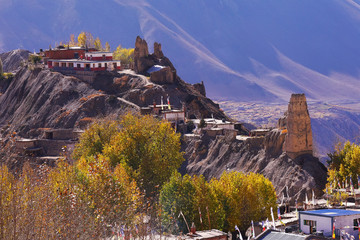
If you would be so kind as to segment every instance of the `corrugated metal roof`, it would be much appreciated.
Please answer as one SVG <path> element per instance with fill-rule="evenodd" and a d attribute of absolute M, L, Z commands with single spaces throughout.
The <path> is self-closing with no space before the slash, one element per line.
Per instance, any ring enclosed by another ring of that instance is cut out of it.
<path fill-rule="evenodd" d="M 281 232 L 278 232 L 272 231 L 267 234 L 263 236 L 259 237 L 261 238 L 255 238 L 258 240 L 304 240 L 307 236 L 293 234 Z"/>
<path fill-rule="evenodd" d="M 305 211 L 298 212 L 301 214 L 314 215 L 319 216 L 330 217 L 345 216 L 352 215 L 356 215 L 360 214 L 360 211 L 349 210 L 341 209 L 319 209 L 321 210 Z"/>

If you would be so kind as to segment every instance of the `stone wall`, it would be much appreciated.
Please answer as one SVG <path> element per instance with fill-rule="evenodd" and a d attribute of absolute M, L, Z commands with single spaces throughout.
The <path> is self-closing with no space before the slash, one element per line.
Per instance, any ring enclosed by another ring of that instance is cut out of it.
<path fill-rule="evenodd" d="M 49 156 L 58 156 L 62 154 L 63 153 L 63 149 L 66 145 L 66 149 L 69 151 L 74 148 L 76 142 L 75 141 L 65 140 L 52 140 L 44 139 L 40 139 L 36 141 L 37 148 L 38 147 L 42 147 L 43 149 L 44 155 Z"/>
<path fill-rule="evenodd" d="M 287 115 L 286 119 L 287 135 L 286 135 L 283 149 L 289 157 L 293 159 L 303 154 L 312 154 L 313 152 L 312 137 L 311 122 L 308 110 L 307 105 L 305 94 L 292 94 L 288 107 Z"/>

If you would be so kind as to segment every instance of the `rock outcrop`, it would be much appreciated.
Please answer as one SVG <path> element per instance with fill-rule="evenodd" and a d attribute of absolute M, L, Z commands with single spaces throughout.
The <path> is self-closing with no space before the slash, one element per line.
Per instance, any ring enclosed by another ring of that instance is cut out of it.
<path fill-rule="evenodd" d="M 142 73 L 150 67 L 152 66 L 152 62 L 147 58 L 149 54 L 148 47 L 147 43 L 145 39 L 141 39 L 139 36 L 136 39 L 135 43 L 134 56 L 134 70 L 137 72 Z"/>
<path fill-rule="evenodd" d="M 199 83 L 193 84 L 194 88 L 202 95 L 205 97 L 206 97 L 206 93 L 205 86 L 202 80 L 201 83 Z"/>
<path fill-rule="evenodd" d="M 164 55 L 161 48 L 161 44 L 156 42 L 154 44 L 154 55 L 158 58 L 160 59 L 164 57 Z"/>
<path fill-rule="evenodd" d="M 327 171 L 326 167 L 316 157 L 312 156 L 312 152 L 309 147 L 311 128 L 310 121 L 307 120 L 308 116 L 305 95 L 293 95 L 290 102 L 287 117 L 280 119 L 278 124 L 278 128 L 272 130 L 263 137 L 243 138 L 247 140 L 234 140 L 225 136 L 211 136 L 205 132 L 198 137 L 186 137 L 183 145 L 186 161 L 182 167 L 182 172 L 190 174 L 202 174 L 208 179 L 215 177 L 220 177 L 224 171 L 236 171 L 260 173 L 271 180 L 279 196 L 283 191 L 286 195 L 285 189 L 287 185 L 289 189 L 289 194 L 293 202 L 296 199 L 300 201 L 304 200 L 305 192 L 310 193 L 313 189 L 317 196 L 321 196 L 326 183 Z M 294 147 L 289 144 L 285 146 L 287 140 L 291 138 L 290 143 L 296 139 L 301 139 Z M 307 137 L 307 141 L 301 141 Z"/>
<path fill-rule="evenodd" d="M 134 58 L 134 63 L 135 61 L 134 68 L 135 72 L 146 75 L 150 74 L 150 80 L 155 83 L 166 84 L 172 84 L 179 78 L 176 74 L 176 70 L 170 60 L 164 56 L 161 48 L 161 44 L 156 42 L 154 44 L 154 54 L 149 54 L 148 50 L 148 46 L 146 41 L 138 36 L 135 43 Z M 146 72 L 151 68 L 157 65 L 159 70 L 150 72 Z"/>
<path fill-rule="evenodd" d="M 150 75 L 150 81 L 157 84 L 173 84 L 174 82 L 174 74 L 172 71 L 170 67 L 165 67 L 157 71 L 152 72 Z"/>
<path fill-rule="evenodd" d="M 308 110 L 307 105 L 305 94 L 292 94 L 288 107 L 286 122 L 287 133 L 285 138 L 284 147 L 284 151 L 289 157 L 293 159 L 299 156 L 304 154 L 308 154 L 312 155 L 313 151 L 312 141 L 312 137 L 311 122 Z"/>

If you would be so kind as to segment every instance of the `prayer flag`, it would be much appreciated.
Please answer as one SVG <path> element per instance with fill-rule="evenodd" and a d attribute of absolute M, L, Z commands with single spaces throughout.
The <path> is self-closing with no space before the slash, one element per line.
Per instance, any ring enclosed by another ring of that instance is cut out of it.
<path fill-rule="evenodd" d="M 315 205 L 315 197 L 313 189 L 312 192 L 312 204 Z"/>
<path fill-rule="evenodd" d="M 239 232 L 239 234 L 240 240 L 243 240 L 241 233 L 237 225 L 235 225 L 235 230 Z"/>
<path fill-rule="evenodd" d="M 170 97 L 168 95 L 167 97 L 168 109 L 171 110 L 170 99 Z"/>
<path fill-rule="evenodd" d="M 272 206 L 270 210 L 271 211 L 271 215 L 273 223 L 273 229 L 277 228 L 275 227 L 275 223 L 273 211 L 273 210 Z"/>
<path fill-rule="evenodd" d="M 254 239 L 255 237 L 255 232 L 253 220 L 251 221 L 252 225 L 252 235 Z"/>
<path fill-rule="evenodd" d="M 278 219 L 281 219 L 281 216 L 279 207 L 278 206 L 277 211 Z"/>

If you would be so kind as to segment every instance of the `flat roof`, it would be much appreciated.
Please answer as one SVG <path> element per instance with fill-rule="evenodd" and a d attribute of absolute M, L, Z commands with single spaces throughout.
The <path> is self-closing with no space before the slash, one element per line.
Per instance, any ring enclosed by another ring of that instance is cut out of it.
<path fill-rule="evenodd" d="M 307 236 L 306 235 L 302 235 L 289 233 L 280 232 L 272 230 L 268 232 L 264 232 L 264 234 L 260 235 L 255 239 L 260 240 L 301 240 L 306 239 Z"/>
<path fill-rule="evenodd" d="M 94 52 L 85 52 L 85 54 L 110 54 L 111 53 L 112 55 L 112 52 L 97 51 L 92 51 Z"/>
<path fill-rule="evenodd" d="M 104 63 L 111 62 L 122 62 L 119 60 L 106 60 L 102 61 L 90 60 L 80 59 L 82 60 L 74 59 L 48 59 L 48 61 L 57 62 L 69 62 L 86 63 L 101 63 L 106 62 Z"/>
<path fill-rule="evenodd" d="M 349 210 L 341 209 L 319 209 L 321 210 L 305 211 L 301 211 L 298 213 L 302 214 L 319 216 L 328 217 L 349 216 L 347 215 L 360 215 L 360 211 Z"/>
<path fill-rule="evenodd" d="M 221 231 L 216 229 L 214 229 L 210 230 L 196 231 L 195 234 L 191 235 L 187 234 L 185 238 L 186 239 L 195 239 L 193 240 L 200 239 L 206 239 L 218 237 L 222 236 L 226 236 L 227 239 L 227 233 Z"/>

